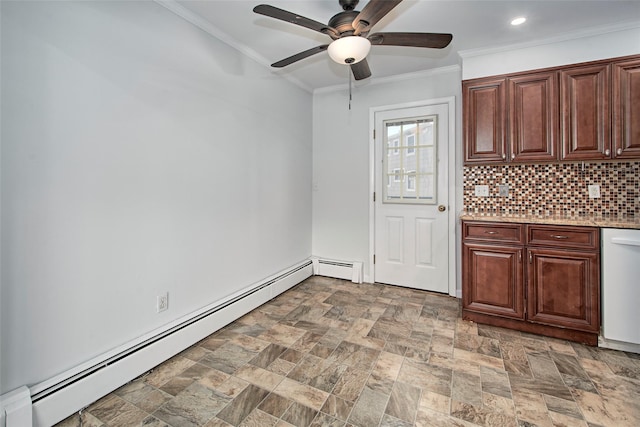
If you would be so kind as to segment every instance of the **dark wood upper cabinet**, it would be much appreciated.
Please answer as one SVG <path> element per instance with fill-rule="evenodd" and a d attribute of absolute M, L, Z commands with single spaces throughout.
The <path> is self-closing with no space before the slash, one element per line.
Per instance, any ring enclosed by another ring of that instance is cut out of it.
<path fill-rule="evenodd" d="M 554 71 L 541 73 L 529 74 L 508 79 L 510 150 L 510 160 L 516 162 L 541 161 L 551 161 L 557 159 L 556 148 L 557 126 L 557 73 Z"/>
<path fill-rule="evenodd" d="M 640 159 L 640 55 L 632 56 L 498 76 L 463 81 L 463 121 L 465 164 L 485 163 L 526 162 L 582 161 L 616 159 Z"/>
<path fill-rule="evenodd" d="M 613 63 L 612 81 L 613 93 L 613 145 L 614 151 L 613 156 L 620 159 L 629 158 L 640 158 L 640 58 Z"/>
<path fill-rule="evenodd" d="M 464 131 L 465 147 L 465 163 L 505 161 L 506 157 L 505 126 L 505 118 L 506 86 L 504 77 L 498 79 L 484 79 L 480 82 L 469 81 L 463 84 L 463 111 L 465 127 Z"/>
<path fill-rule="evenodd" d="M 560 70 L 560 98 L 561 128 L 560 137 L 562 138 L 560 160 L 582 160 L 607 159 L 611 157 L 610 119 L 609 100 L 610 95 L 609 86 L 609 64 L 599 64 Z"/>

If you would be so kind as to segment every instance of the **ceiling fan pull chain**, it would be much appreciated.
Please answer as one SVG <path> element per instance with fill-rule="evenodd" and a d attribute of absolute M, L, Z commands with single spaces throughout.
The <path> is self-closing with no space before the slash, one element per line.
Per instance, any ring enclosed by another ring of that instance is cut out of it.
<path fill-rule="evenodd" d="M 352 85 L 351 72 L 351 68 L 349 67 L 347 67 L 348 72 L 349 88 L 349 110 L 351 110 L 352 92 Z"/>

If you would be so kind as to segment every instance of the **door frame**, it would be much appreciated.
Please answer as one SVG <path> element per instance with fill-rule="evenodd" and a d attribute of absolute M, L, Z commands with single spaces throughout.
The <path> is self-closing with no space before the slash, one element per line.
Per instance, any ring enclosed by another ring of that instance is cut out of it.
<path fill-rule="evenodd" d="M 375 117 L 376 113 L 393 110 L 418 107 L 425 107 L 445 104 L 448 109 L 448 124 L 449 140 L 447 146 L 448 160 L 447 164 L 448 188 L 448 198 L 449 202 L 447 219 L 448 237 L 448 292 L 450 296 L 457 296 L 456 285 L 456 174 L 455 166 L 456 140 L 456 121 L 455 96 L 447 97 L 397 104 L 374 107 L 370 107 L 369 112 L 369 211 L 369 265 L 370 281 L 375 283 L 375 267 L 373 261 L 375 250 L 375 204 L 373 197 L 375 190 L 375 151 L 375 141 L 373 136 L 375 128 Z M 376 195 L 377 198 L 383 195 Z"/>

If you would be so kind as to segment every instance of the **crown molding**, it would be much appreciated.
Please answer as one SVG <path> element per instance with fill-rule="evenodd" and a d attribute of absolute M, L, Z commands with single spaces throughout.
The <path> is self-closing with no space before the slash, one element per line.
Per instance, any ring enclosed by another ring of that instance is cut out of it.
<path fill-rule="evenodd" d="M 199 15 L 186 8 L 174 0 L 153 0 L 158 4 L 162 6 L 215 38 L 230 46 L 269 70 L 273 75 L 279 75 L 271 68 L 268 60 L 257 52 L 249 48 L 227 34 Z M 309 93 L 313 93 L 313 89 L 299 80 L 289 75 L 280 75 L 278 76 L 294 84 Z"/>

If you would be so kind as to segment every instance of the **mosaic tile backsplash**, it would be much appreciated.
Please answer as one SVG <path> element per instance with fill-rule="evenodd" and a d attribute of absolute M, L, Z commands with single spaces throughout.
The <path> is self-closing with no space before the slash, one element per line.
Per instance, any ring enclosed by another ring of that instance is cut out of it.
<path fill-rule="evenodd" d="M 492 165 L 464 167 L 464 211 L 473 213 L 584 216 L 611 216 L 640 217 L 640 161 L 632 162 L 609 162 L 557 164 L 515 165 Z M 589 184 L 600 184 L 601 198 L 590 199 L 588 190 Z M 475 197 L 475 185 L 489 185 L 489 197 Z M 499 196 L 499 185 L 509 185 L 508 197 Z"/>

